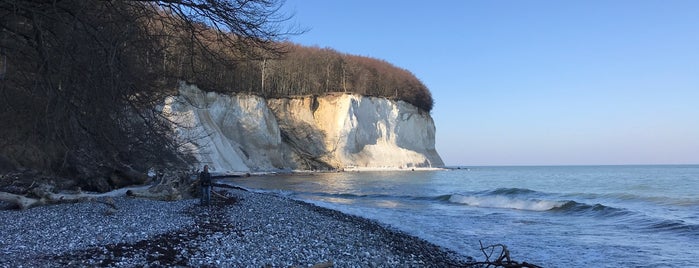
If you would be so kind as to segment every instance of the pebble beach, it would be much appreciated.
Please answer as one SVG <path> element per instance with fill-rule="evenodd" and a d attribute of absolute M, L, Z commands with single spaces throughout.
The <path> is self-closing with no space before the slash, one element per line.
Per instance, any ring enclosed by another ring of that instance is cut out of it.
<path fill-rule="evenodd" d="M 125 197 L 110 197 L 96 201 L 46 206 L 23 210 L 0 210 L 0 267 L 55 267 L 60 266 L 83 267 L 132 267 L 136 266 L 163 267 L 181 266 L 190 267 L 441 267 L 466 267 L 471 259 L 373 221 L 272 194 L 256 193 L 234 189 L 217 190 L 213 206 L 200 206 L 198 200 L 162 201 Z"/>

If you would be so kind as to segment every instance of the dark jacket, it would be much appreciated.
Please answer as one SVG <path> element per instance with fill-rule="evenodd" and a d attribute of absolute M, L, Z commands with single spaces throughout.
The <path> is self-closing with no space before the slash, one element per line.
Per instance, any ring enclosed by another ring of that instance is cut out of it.
<path fill-rule="evenodd" d="M 200 185 L 203 186 L 211 186 L 212 182 L 212 180 L 211 176 L 209 172 L 202 171 L 199 175 Z"/>

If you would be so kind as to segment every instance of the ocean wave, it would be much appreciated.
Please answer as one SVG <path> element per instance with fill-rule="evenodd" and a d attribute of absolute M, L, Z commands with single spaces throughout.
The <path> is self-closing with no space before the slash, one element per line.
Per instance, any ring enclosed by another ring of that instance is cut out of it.
<path fill-rule="evenodd" d="M 574 198 L 597 199 L 616 200 L 624 202 L 644 202 L 663 205 L 684 206 L 699 206 L 699 198 L 685 197 L 659 196 L 650 196 L 628 193 L 571 193 L 564 196 Z"/>
<path fill-rule="evenodd" d="M 349 199 L 389 199 L 402 200 L 400 199 L 409 200 L 414 200 L 437 201 L 448 201 L 451 196 L 450 194 L 441 195 L 433 196 L 425 196 L 403 195 L 377 194 L 368 194 L 346 193 L 338 193 L 316 192 L 310 192 L 306 193 L 299 193 L 306 195 L 324 197 L 342 198 Z"/>
<path fill-rule="evenodd" d="M 522 188 L 500 188 L 487 192 L 488 194 L 497 195 L 523 195 L 536 194 L 540 192 L 538 192 L 530 189 Z"/>
<path fill-rule="evenodd" d="M 500 208 L 533 211 L 547 211 L 581 215 L 610 217 L 627 215 L 631 213 L 627 210 L 600 204 L 590 204 L 582 203 L 570 200 L 562 200 L 550 195 L 532 190 L 516 188 L 504 188 L 491 191 L 470 194 L 457 194 L 449 195 L 448 202 L 476 207 L 493 208 Z"/>
<path fill-rule="evenodd" d="M 649 224 L 647 228 L 653 231 L 677 233 L 683 234 L 689 236 L 699 237 L 699 225 L 694 224 L 690 224 L 684 221 L 680 220 L 663 220 L 652 224 Z"/>
<path fill-rule="evenodd" d="M 378 202 L 402 202 L 410 200 L 416 200 L 420 202 L 433 202 L 482 208 L 508 209 L 574 216 L 590 217 L 608 220 L 626 226 L 633 226 L 643 232 L 664 232 L 699 238 L 699 225 L 688 221 L 652 217 L 634 210 L 592 202 L 586 203 L 581 200 L 591 199 L 600 201 L 605 199 L 640 199 L 631 195 L 619 195 L 601 194 L 593 196 L 581 194 L 560 194 L 540 192 L 524 188 L 499 188 L 493 190 L 477 191 L 454 194 L 428 195 L 423 196 L 415 195 L 394 195 L 383 193 L 357 193 L 299 192 L 280 190 L 267 190 L 251 189 L 255 192 L 267 193 L 294 198 L 314 200 L 320 200 L 332 203 L 352 203 L 356 200 L 370 200 Z"/>
<path fill-rule="evenodd" d="M 591 205 L 589 204 L 572 201 L 566 201 L 562 206 L 551 209 L 553 211 L 576 214 L 585 214 L 595 216 L 603 216 L 608 217 L 630 215 L 628 214 L 632 213 L 624 209 L 618 208 L 613 207 L 600 204 L 595 204 Z"/>
<path fill-rule="evenodd" d="M 470 195 L 466 195 L 452 194 L 448 201 L 454 203 L 477 207 L 496 208 L 502 208 L 533 211 L 547 211 L 565 205 L 567 201 L 557 201 L 533 199 L 516 198 L 503 195 L 488 195 L 484 196 Z"/>

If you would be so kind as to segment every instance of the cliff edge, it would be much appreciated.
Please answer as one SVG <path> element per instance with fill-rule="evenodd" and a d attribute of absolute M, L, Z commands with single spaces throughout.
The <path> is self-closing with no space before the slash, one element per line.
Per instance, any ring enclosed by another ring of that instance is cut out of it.
<path fill-rule="evenodd" d="M 183 144 L 182 149 L 193 153 L 202 164 L 209 164 L 216 172 L 272 171 L 282 169 L 306 170 L 360 168 L 385 168 L 390 169 L 407 168 L 440 167 L 444 165 L 434 146 L 435 140 L 435 127 L 431 116 L 408 103 L 381 98 L 339 93 L 317 96 L 271 99 L 265 99 L 258 96 L 237 94 L 231 95 L 200 91 L 195 85 L 180 84 L 179 95 L 168 97 L 161 108 L 163 115 L 174 122 L 173 130 Z"/>

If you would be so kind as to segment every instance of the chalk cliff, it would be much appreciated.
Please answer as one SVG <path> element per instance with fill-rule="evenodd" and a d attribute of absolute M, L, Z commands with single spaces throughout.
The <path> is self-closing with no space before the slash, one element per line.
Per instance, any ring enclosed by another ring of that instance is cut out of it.
<path fill-rule="evenodd" d="M 208 164 L 216 171 L 222 172 L 231 171 L 245 172 L 252 171 L 268 171 L 282 169 L 394 168 L 440 167 L 444 164 L 434 147 L 435 127 L 430 115 L 405 102 L 365 96 L 338 93 L 319 97 L 314 96 L 265 100 L 261 97 L 248 95 L 228 95 L 201 91 L 195 86 L 182 84 L 179 89 L 179 95 L 167 98 L 162 108 L 163 114 L 178 124 L 174 128 L 176 135 L 186 143 L 183 148 L 194 153 L 202 164 Z"/>

